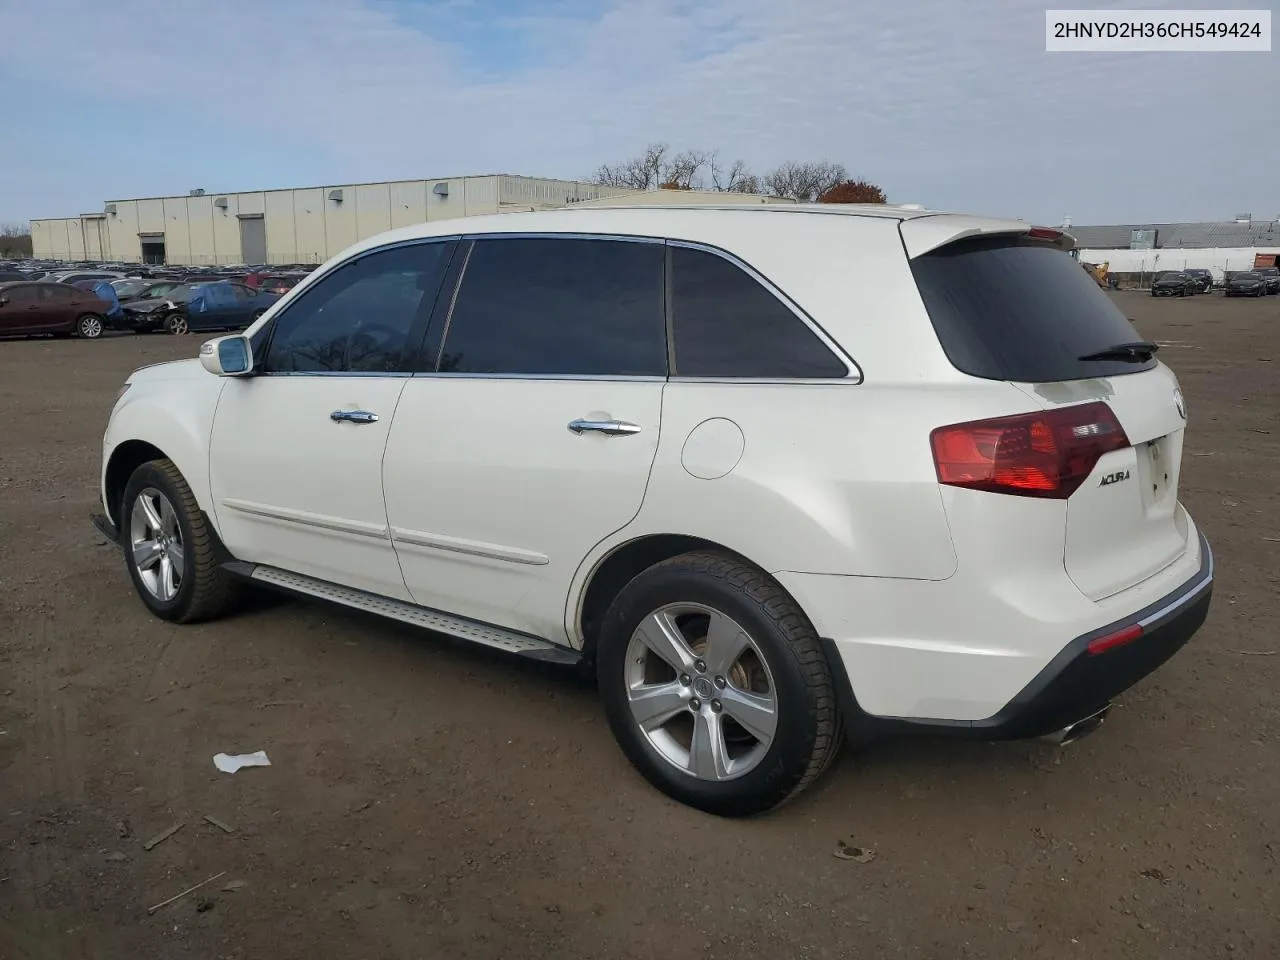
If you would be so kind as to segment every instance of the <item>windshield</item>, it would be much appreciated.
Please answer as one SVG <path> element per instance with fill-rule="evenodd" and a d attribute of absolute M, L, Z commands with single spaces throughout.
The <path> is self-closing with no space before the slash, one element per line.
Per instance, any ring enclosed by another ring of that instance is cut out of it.
<path fill-rule="evenodd" d="M 1075 260 L 1056 246 L 1019 237 L 962 239 L 912 260 L 911 268 L 939 341 L 952 364 L 960 371 L 980 378 L 1029 382 L 1050 382 L 1131 374 L 1153 368 L 1155 359 L 1135 364 L 1116 360 L 1083 361 L 1078 358 L 1142 339 L 1125 316 L 1088 273 L 1079 269 Z"/>
<path fill-rule="evenodd" d="M 1260 274 L 1252 272 L 1242 272 L 1234 274 L 1231 278 L 1232 280 L 1255 281 L 1260 280 L 1261 278 Z"/>

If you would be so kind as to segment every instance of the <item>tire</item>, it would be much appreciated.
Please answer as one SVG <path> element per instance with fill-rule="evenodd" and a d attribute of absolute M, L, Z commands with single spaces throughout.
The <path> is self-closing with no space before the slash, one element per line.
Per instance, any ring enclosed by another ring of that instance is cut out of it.
<path fill-rule="evenodd" d="M 233 610 L 239 601 L 242 585 L 222 569 L 215 549 L 215 536 L 183 476 L 169 459 L 146 462 L 135 470 L 125 488 L 120 507 L 120 528 L 127 571 L 144 605 L 158 618 L 179 623 L 190 623 L 217 618 Z M 165 589 L 165 566 L 171 570 L 172 591 Z M 139 563 L 144 551 L 154 558 L 154 563 Z M 139 502 L 145 501 L 158 525 L 148 519 L 148 509 Z"/>
<path fill-rule="evenodd" d="M 188 322 L 186 316 L 180 313 L 175 312 L 168 315 L 163 322 L 163 328 L 166 333 L 173 335 L 186 335 L 189 331 Z"/>
<path fill-rule="evenodd" d="M 759 814 L 788 801 L 815 781 L 838 753 L 843 733 L 832 674 L 813 626 L 786 592 L 762 570 L 716 551 L 685 554 L 655 565 L 631 580 L 616 597 L 603 619 L 596 653 L 597 676 L 607 720 L 624 754 L 650 783 L 676 800 L 715 815 L 734 817 Z M 739 654 L 721 657 L 707 641 L 711 619 L 724 628 L 716 636 L 747 638 Z M 718 753 L 718 759 L 700 763 L 695 758 L 695 730 L 702 733 L 701 745 L 714 744 L 720 749 L 697 754 L 701 760 Z M 641 637 L 673 637 L 655 629 L 661 617 L 678 641 L 669 645 Z M 762 729 L 773 726 L 767 740 L 737 722 L 739 716 Z M 641 727 L 640 715 L 647 710 L 651 717 L 648 732 Z M 649 686 L 648 698 L 635 696 Z M 686 673 L 671 665 L 678 660 Z"/>
<path fill-rule="evenodd" d="M 75 329 L 77 336 L 87 339 L 96 339 L 102 335 L 104 328 L 103 318 L 95 314 L 85 314 L 77 319 Z"/>

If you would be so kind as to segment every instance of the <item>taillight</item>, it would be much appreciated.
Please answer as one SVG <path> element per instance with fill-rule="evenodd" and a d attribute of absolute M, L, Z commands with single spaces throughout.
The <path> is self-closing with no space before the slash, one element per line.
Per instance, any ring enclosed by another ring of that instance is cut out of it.
<path fill-rule="evenodd" d="M 931 433 L 931 442 L 938 480 L 942 484 L 1000 493 L 1056 499 L 1067 499 L 1081 484 L 1104 454 L 1130 446 L 1127 436 L 1109 406 L 1100 401 L 1039 412 L 939 427 Z"/>

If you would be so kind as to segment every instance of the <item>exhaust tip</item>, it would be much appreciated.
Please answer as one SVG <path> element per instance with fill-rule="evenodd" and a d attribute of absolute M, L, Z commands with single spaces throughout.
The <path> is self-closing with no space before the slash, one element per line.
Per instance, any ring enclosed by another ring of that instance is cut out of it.
<path fill-rule="evenodd" d="M 1105 721 L 1112 706 L 1108 704 L 1096 712 L 1070 724 L 1058 731 L 1047 735 L 1041 739 L 1059 746 L 1063 746 L 1076 741 L 1096 731 Z"/>

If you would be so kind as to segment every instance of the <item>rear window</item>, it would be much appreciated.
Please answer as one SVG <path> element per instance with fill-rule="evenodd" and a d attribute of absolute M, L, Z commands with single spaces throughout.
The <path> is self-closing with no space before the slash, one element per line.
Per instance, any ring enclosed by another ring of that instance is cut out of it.
<path fill-rule="evenodd" d="M 1078 358 L 1142 338 L 1090 274 L 1080 268 L 1076 260 L 1056 246 L 1020 237 L 962 239 L 912 260 L 912 271 L 940 343 L 952 364 L 962 372 L 981 378 L 1025 382 L 1050 382 L 1129 374 L 1153 368 L 1156 362 L 1083 361 Z"/>

